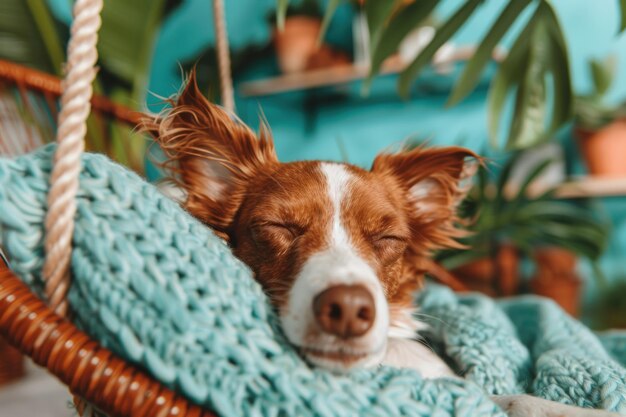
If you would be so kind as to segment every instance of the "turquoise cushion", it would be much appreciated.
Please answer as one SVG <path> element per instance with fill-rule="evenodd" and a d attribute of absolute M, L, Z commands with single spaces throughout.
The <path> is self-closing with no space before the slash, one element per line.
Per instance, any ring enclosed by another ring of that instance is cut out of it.
<path fill-rule="evenodd" d="M 339 375 L 307 366 L 286 341 L 278 326 L 277 317 L 251 273 L 214 234 L 141 178 L 102 156 L 84 154 L 72 255 L 73 281 L 69 296 L 77 325 L 115 353 L 144 368 L 163 383 L 224 416 L 444 416 L 503 415 L 486 394 L 530 392 L 547 398 L 583 406 L 626 411 L 626 371 L 614 360 L 597 337 L 550 302 L 530 297 L 497 303 L 478 295 L 459 297 L 443 287 L 432 286 L 418 297 L 424 319 L 430 323 L 429 342 L 452 360 L 468 380 L 423 380 L 416 372 L 382 367 Z M 17 274 L 39 295 L 43 289 L 40 276 L 43 259 L 43 229 L 47 185 L 54 145 L 49 145 L 35 153 L 12 160 L 0 159 L 0 240 L 7 251 Z M 624 360 L 626 336 L 615 333 L 606 344 Z"/>

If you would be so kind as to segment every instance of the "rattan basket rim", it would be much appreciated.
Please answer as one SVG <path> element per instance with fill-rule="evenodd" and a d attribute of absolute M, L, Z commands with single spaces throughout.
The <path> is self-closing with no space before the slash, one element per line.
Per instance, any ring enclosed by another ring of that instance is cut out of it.
<path fill-rule="evenodd" d="M 45 304 L 33 294 L 30 289 L 0 260 L 0 334 L 12 345 L 39 365 L 44 367 L 63 383 L 68 386 L 72 393 L 84 399 L 109 416 L 124 417 L 215 417 L 215 414 L 191 403 L 185 398 L 169 389 L 137 367 L 128 363 L 100 345 L 66 319 L 56 314 Z"/>
<path fill-rule="evenodd" d="M 62 95 L 62 83 L 61 79 L 55 76 L 23 65 L 0 59 L 0 82 L 11 83 L 25 89 L 53 95 L 56 99 Z M 141 113 L 130 109 L 126 107 L 113 102 L 102 96 L 94 94 L 91 100 L 92 108 L 100 112 L 115 118 L 118 120 L 134 126 L 139 124 L 141 117 Z"/>

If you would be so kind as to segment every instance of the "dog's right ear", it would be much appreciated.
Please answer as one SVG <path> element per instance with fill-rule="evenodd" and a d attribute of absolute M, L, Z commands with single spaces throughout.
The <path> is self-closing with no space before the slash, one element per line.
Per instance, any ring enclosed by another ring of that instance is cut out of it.
<path fill-rule="evenodd" d="M 195 71 L 190 74 L 185 87 L 176 100 L 170 100 L 171 107 L 161 114 L 154 117 L 146 116 L 142 122 L 142 130 L 151 134 L 164 152 L 167 159 L 163 165 L 177 184 L 183 188 L 186 193 L 185 207 L 190 213 L 222 234 L 226 234 L 242 201 L 250 179 L 271 169 L 278 161 L 269 129 L 263 122 L 258 136 L 237 118 L 220 107 L 209 102 L 202 94 L 196 84 Z"/>

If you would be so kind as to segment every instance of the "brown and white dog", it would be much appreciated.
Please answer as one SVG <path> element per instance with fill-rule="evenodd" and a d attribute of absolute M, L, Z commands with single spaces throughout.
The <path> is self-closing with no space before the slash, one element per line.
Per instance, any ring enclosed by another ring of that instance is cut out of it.
<path fill-rule="evenodd" d="M 412 296 L 422 283 L 424 261 L 434 249 L 459 246 L 456 239 L 462 235 L 455 212 L 467 188 L 466 181 L 471 175 L 478 158 L 472 151 L 457 147 L 416 149 L 378 155 L 369 171 L 348 164 L 316 161 L 279 163 L 269 130 L 263 122 L 258 135 L 219 107 L 208 102 L 199 91 L 193 76 L 167 113 L 145 120 L 144 128 L 153 134 L 168 158 L 166 164 L 185 193 L 184 207 L 228 241 L 236 256 L 249 266 L 277 309 L 284 332 L 289 340 L 311 364 L 339 371 L 382 364 L 415 369 L 427 378 L 456 377 L 443 360 L 415 339 L 421 325 L 413 316 Z M 508 396 L 493 398 L 512 416 L 588 416 L 590 411 L 551 402 L 528 396 Z M 595 411 L 590 415 L 607 416 L 612 413 Z"/>

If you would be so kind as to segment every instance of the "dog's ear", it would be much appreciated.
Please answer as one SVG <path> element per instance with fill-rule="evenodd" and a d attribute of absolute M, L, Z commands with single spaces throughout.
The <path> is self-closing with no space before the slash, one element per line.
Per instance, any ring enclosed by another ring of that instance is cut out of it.
<path fill-rule="evenodd" d="M 170 108 L 155 117 L 146 117 L 142 124 L 142 130 L 153 135 L 156 141 L 165 153 L 166 161 L 163 165 L 172 176 L 173 180 L 184 189 L 186 194 L 185 207 L 189 212 L 225 236 L 229 228 L 245 194 L 249 180 L 255 176 L 266 172 L 278 163 L 269 128 L 262 122 L 258 136 L 237 118 L 220 107 L 209 102 L 202 94 L 196 84 L 195 71 L 190 74 L 185 87 L 177 99 L 170 100 Z"/>
<path fill-rule="evenodd" d="M 459 220 L 456 213 L 458 206 L 472 185 L 470 179 L 476 171 L 480 160 L 478 156 L 470 150 L 459 147 L 446 147 L 442 148 L 419 148 L 392 153 L 384 153 L 377 156 L 371 171 L 390 177 L 404 193 L 406 197 L 408 215 L 415 235 L 411 242 L 416 253 L 421 254 L 433 249 L 459 246 L 456 239 L 463 236 L 463 231 L 457 228 Z"/>

